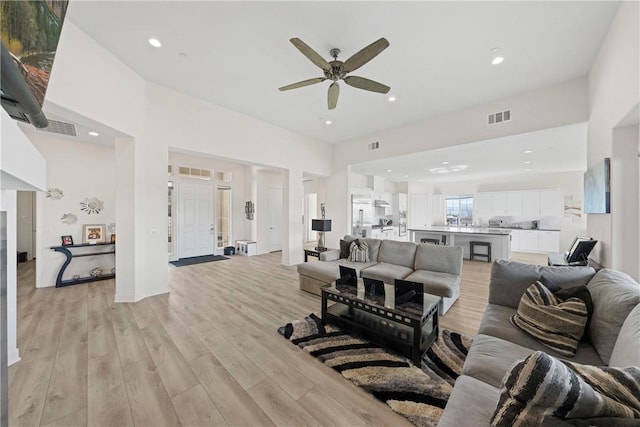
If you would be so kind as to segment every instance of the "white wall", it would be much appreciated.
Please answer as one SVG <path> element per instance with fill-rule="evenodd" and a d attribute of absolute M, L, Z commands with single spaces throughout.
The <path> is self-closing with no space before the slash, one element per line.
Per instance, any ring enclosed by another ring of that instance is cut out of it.
<path fill-rule="evenodd" d="M 269 202 L 269 189 L 283 189 L 283 176 L 282 172 L 265 170 L 258 170 L 256 210 L 255 219 L 257 226 L 257 253 L 262 254 L 269 253 L 269 214 L 268 210 Z M 283 221 L 280 225 L 283 227 L 287 224 Z"/>
<path fill-rule="evenodd" d="M 591 69 L 589 75 L 588 167 L 592 166 L 606 157 L 612 157 L 612 149 L 614 129 L 624 118 L 640 104 L 640 17 L 640 2 L 622 2 Z M 613 240 L 637 239 L 637 235 L 625 234 L 614 236 L 613 228 L 622 230 L 638 222 L 638 217 L 629 222 L 624 216 L 624 212 L 618 209 L 610 214 L 587 214 L 587 233 L 600 241 L 592 253 L 592 258 L 604 266 L 611 267 L 618 264 L 616 259 L 625 255 L 612 249 L 619 244 Z M 638 197 L 632 190 L 637 183 L 632 184 L 622 181 L 612 182 L 611 193 L 612 199 L 623 197 L 628 198 Z"/>
<path fill-rule="evenodd" d="M 16 237 L 16 191 L 12 190 L 0 190 L 0 211 L 6 211 L 7 229 L 7 297 L 6 305 L 7 315 L 7 361 L 8 365 L 12 365 L 20 360 L 19 353 L 17 346 L 17 300 Z"/>
<path fill-rule="evenodd" d="M 65 259 L 63 254 L 52 251 L 49 247 L 61 245 L 61 235 L 72 235 L 74 243 L 83 243 L 83 224 L 106 224 L 115 223 L 115 203 L 114 146 L 109 146 L 79 142 L 45 133 L 31 133 L 29 138 L 47 161 L 47 178 L 48 188 L 57 188 L 65 192 L 61 200 L 54 200 L 46 197 L 44 193 L 38 193 L 36 206 L 38 231 L 38 246 L 36 250 L 36 287 L 54 286 L 59 269 Z M 86 276 L 91 268 L 101 266 L 108 272 L 114 265 L 113 257 L 108 256 L 77 258 L 69 266 L 66 274 Z M 104 209 L 98 214 L 88 214 L 80 209 L 83 199 L 95 197 L 104 202 Z M 73 213 L 79 218 L 75 224 L 64 224 L 61 219 L 64 213 Z M 106 239 L 111 236 L 107 232 Z"/>
<path fill-rule="evenodd" d="M 1 189 L 7 189 L 24 190 L 29 191 L 36 190 L 42 190 L 45 186 L 45 163 L 44 159 L 36 149 L 32 145 L 14 120 L 8 115 L 4 109 L 0 109 L 0 169 Z"/>

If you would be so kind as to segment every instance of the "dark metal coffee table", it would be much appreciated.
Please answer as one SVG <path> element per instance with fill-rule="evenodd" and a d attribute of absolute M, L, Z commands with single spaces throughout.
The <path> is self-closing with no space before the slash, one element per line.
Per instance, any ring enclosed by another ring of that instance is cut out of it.
<path fill-rule="evenodd" d="M 322 323 L 330 323 L 350 332 L 358 334 L 409 357 L 415 365 L 420 366 L 422 356 L 438 336 L 438 304 L 441 297 L 424 293 L 424 301 L 422 305 L 411 302 L 395 307 L 394 286 L 385 283 L 385 297 L 379 296 L 365 296 L 363 282 L 359 278 L 357 287 L 328 287 L 322 288 Z M 329 305 L 330 300 L 333 304 Z"/>

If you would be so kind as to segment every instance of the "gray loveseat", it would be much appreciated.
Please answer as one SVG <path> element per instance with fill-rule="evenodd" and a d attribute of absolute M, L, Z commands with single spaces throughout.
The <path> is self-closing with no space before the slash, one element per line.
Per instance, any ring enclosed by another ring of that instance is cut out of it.
<path fill-rule="evenodd" d="M 582 364 L 622 367 L 640 366 L 640 285 L 624 273 L 608 269 L 595 272 L 591 267 L 543 267 L 498 259 L 492 266 L 489 294 L 489 303 L 464 365 L 462 374 L 456 382 L 439 424 L 439 427 L 488 426 L 498 401 L 503 377 L 513 363 L 528 356 L 538 349 L 558 358 Z M 522 295 L 529 286 L 541 278 L 562 287 L 569 287 L 585 283 L 593 301 L 593 314 L 588 329 L 590 342 L 580 343 L 575 358 L 564 358 L 512 325 L 509 319 L 515 313 Z M 600 423 L 586 424 L 607 426 L 624 425 L 639 425 L 618 419 L 607 419 Z M 555 418 L 545 419 L 543 425 L 564 426 L 567 422 Z"/>
<path fill-rule="evenodd" d="M 425 292 L 443 297 L 438 310 L 441 315 L 445 313 L 459 297 L 463 252 L 461 247 L 446 246 L 364 238 L 368 246 L 370 262 L 353 262 L 346 258 L 340 258 L 340 250 L 332 250 L 321 253 L 318 262 L 302 263 L 297 266 L 300 289 L 317 295 L 321 295 L 321 288 L 327 286 L 340 277 L 339 265 L 355 269 L 360 277 L 382 280 L 386 283 L 393 283 L 395 279 L 400 279 L 423 283 Z M 343 240 L 350 242 L 355 239 L 351 236 L 345 236 Z"/>

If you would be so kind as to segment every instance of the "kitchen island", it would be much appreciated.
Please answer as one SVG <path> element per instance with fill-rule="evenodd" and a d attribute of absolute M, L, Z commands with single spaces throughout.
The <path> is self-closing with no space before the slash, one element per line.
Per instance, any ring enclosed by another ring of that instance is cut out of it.
<path fill-rule="evenodd" d="M 437 239 L 442 244 L 454 246 L 459 246 L 463 248 L 463 257 L 469 260 L 470 246 L 469 242 L 474 241 L 486 242 L 491 243 L 492 260 L 499 259 L 509 259 L 511 255 L 511 230 L 503 228 L 477 227 L 428 226 L 430 227 L 409 228 L 410 240 L 416 243 L 420 243 L 421 239 Z"/>

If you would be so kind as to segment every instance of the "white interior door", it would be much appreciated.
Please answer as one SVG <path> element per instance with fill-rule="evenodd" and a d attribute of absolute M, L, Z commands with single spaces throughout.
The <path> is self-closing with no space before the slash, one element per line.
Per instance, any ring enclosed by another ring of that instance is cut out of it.
<path fill-rule="evenodd" d="M 214 232 L 213 187 L 211 183 L 193 182 L 184 180 L 180 182 L 178 202 L 179 238 L 179 258 L 184 258 L 214 254 Z"/>
<path fill-rule="evenodd" d="M 307 239 L 305 240 L 308 242 L 313 241 L 317 241 L 318 237 L 317 232 L 311 229 L 312 223 L 312 219 L 317 217 L 317 193 L 307 194 L 307 200 L 306 223 Z"/>
<path fill-rule="evenodd" d="M 34 206 L 35 193 L 30 191 L 17 191 L 17 218 L 16 223 L 17 247 L 17 251 L 22 252 L 27 252 L 27 259 L 30 260 L 34 257 L 34 251 L 35 247 L 34 240 L 35 223 L 34 218 L 35 204 Z"/>
<path fill-rule="evenodd" d="M 269 251 L 272 252 L 282 250 L 282 234 L 281 228 L 282 206 L 282 188 L 270 188 L 269 191 L 268 205 L 269 219 Z"/>

